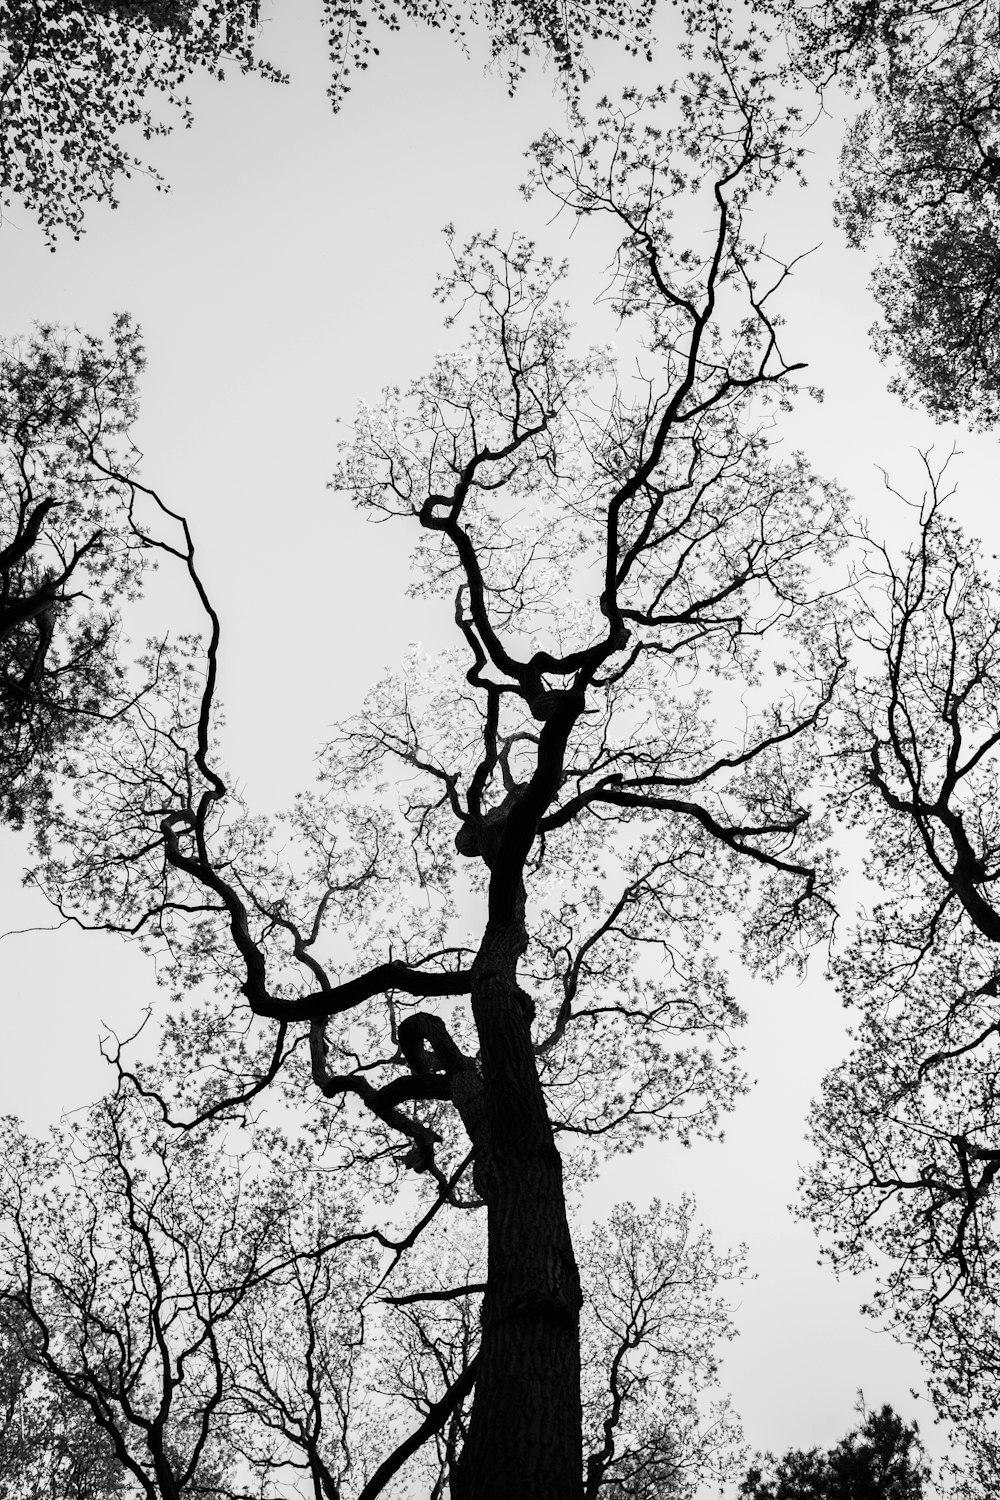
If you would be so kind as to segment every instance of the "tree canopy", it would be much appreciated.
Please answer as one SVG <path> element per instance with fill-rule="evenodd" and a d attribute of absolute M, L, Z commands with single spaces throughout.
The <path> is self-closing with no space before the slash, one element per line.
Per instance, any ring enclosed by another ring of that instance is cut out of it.
<path fill-rule="evenodd" d="M 789 1450 L 779 1461 L 769 1454 L 761 1467 L 750 1469 L 740 1486 L 739 1494 L 747 1500 L 922 1500 L 928 1475 L 916 1424 L 907 1424 L 886 1404 L 879 1411 L 862 1411 L 863 1422 L 830 1450 Z"/>
<path fill-rule="evenodd" d="M 36 215 L 52 242 L 62 227 L 79 237 L 88 208 L 97 203 L 118 204 L 122 181 L 135 175 L 150 176 L 159 190 L 166 186 L 153 161 L 135 154 L 136 136 L 149 143 L 170 131 L 176 118 L 187 127 L 194 121 L 186 86 L 199 70 L 223 81 L 227 67 L 282 83 L 287 77 L 268 60 L 259 0 L 5 0 L 0 25 L 0 206 L 9 211 L 16 201 Z M 356 77 L 378 55 L 377 29 L 399 30 L 400 16 L 448 31 L 464 47 L 468 27 L 486 27 L 493 59 L 506 70 L 512 90 L 533 50 L 550 59 L 571 92 L 587 74 L 586 44 L 611 37 L 633 52 L 647 51 L 654 0 L 601 0 L 595 4 L 546 0 L 403 0 L 395 9 L 385 0 L 323 0 L 316 26 L 325 30 L 331 68 L 329 95 L 334 110 L 340 109 Z"/>
<path fill-rule="evenodd" d="M 872 1306 L 926 1357 L 936 1407 L 968 1440 L 972 1457 L 956 1483 L 971 1500 L 997 1471 L 996 1000 L 997 585 L 949 509 L 931 459 L 915 537 L 899 552 L 850 520 L 846 495 L 779 439 L 804 368 L 780 324 L 781 293 L 794 267 L 770 234 L 768 198 L 803 170 L 803 110 L 757 26 L 689 6 L 674 80 L 583 109 L 584 44 L 610 35 L 643 49 L 653 6 L 403 2 L 403 15 L 454 31 L 481 21 L 515 82 L 526 47 L 550 54 L 571 98 L 564 124 L 534 141 L 526 187 L 612 253 L 603 291 L 620 347 L 581 341 L 569 316 L 569 268 L 521 232 L 448 230 L 440 299 L 449 343 L 424 373 L 361 406 L 332 483 L 344 503 L 411 536 L 417 595 L 439 605 L 453 632 L 450 650 L 409 653 L 346 719 L 334 693 L 316 781 L 275 821 L 254 811 L 224 753 L 218 676 L 230 644 L 188 523 L 139 471 L 130 441 L 142 347 L 127 317 L 101 342 L 48 328 L 0 351 L 0 792 L 7 821 L 36 827 L 33 881 L 65 920 L 142 943 L 175 1004 L 110 1052 L 117 1092 L 40 1142 L 7 1120 L 0 1206 L 0 1302 L 13 1365 L 5 1396 L 15 1482 L 128 1487 L 155 1500 L 310 1492 L 315 1500 L 370 1500 L 418 1481 L 454 1500 L 687 1500 L 745 1467 L 739 1422 L 718 1390 L 719 1348 L 734 1332 L 726 1290 L 743 1266 L 696 1227 L 692 1203 L 621 1205 L 587 1234 L 576 1224 L 580 1195 L 602 1165 L 647 1142 L 716 1137 L 745 1087 L 735 1034 L 744 1021 L 726 951 L 735 928 L 746 969 L 769 979 L 832 939 L 838 892 L 832 830 L 863 835 L 876 902 L 834 952 L 833 972 L 857 1019 L 852 1055 L 829 1076 L 811 1121 L 819 1158 L 804 1200 L 840 1267 L 884 1263 Z M 799 70 L 845 76 L 886 108 L 860 117 L 845 147 L 841 218 L 859 246 L 879 223 L 895 237 L 894 259 L 875 277 L 898 388 L 944 415 L 992 413 L 993 62 L 977 6 L 875 7 L 844 2 L 792 13 Z M 196 68 L 279 74 L 261 58 L 256 5 L 36 3 L 10 8 L 2 87 L 4 188 L 54 230 L 72 229 L 139 164 L 122 140 L 161 133 L 150 90 L 188 118 L 183 86 Z M 916 1432 L 885 1406 L 828 1453 L 793 1451 L 743 1480 L 747 1500 L 920 1500 L 926 1479 Z M 118 616 L 155 558 L 185 574 L 204 629 L 123 651 Z M 374 50 L 368 23 L 399 23 L 379 1 L 326 7 L 336 107 Z M 51 1412 L 65 1441 L 32 1468 L 22 1438 Z"/>
<path fill-rule="evenodd" d="M 298 1451 L 274 1450 L 281 1433 L 283 1376 L 302 1321 L 313 1335 L 321 1311 L 327 1318 L 321 1361 L 315 1335 L 306 1345 L 308 1373 L 295 1372 L 299 1416 L 308 1434 L 307 1396 L 349 1367 L 360 1303 L 373 1270 L 356 1208 L 342 1193 L 333 1204 L 329 1179 L 310 1170 L 309 1154 L 272 1131 L 259 1130 L 250 1148 L 207 1134 L 168 1143 L 151 1112 L 125 1091 L 43 1142 L 32 1141 L 9 1119 L 4 1122 L 2 1199 L 6 1264 L 18 1268 L 2 1295 L 28 1372 L 34 1372 L 71 1414 L 70 1434 L 88 1432 L 101 1455 L 113 1455 L 119 1483 L 152 1500 L 177 1500 L 181 1495 L 244 1496 L 240 1465 L 250 1462 L 264 1480 L 293 1465 Z"/>
<path fill-rule="evenodd" d="M 112 718 L 138 684 L 128 682 L 117 659 L 118 619 L 121 604 L 139 591 L 147 545 L 124 482 L 131 462 L 131 446 L 125 434 L 136 410 L 135 384 L 144 359 L 136 328 L 122 316 L 105 341 L 49 327 L 0 347 L 0 808 L 5 819 L 18 828 L 28 819 L 44 821 L 55 769 L 100 721 Z"/>
<path fill-rule="evenodd" d="M 22 1318 L 8 1304 L 0 1321 L 0 1494 L 4 1500 L 49 1500 L 54 1493 L 67 1500 L 116 1500 L 125 1494 L 125 1477 L 109 1445 L 87 1419 L 50 1383 L 46 1382 L 33 1358 L 33 1339 Z"/>
<path fill-rule="evenodd" d="M 921 401 L 935 417 L 991 426 L 997 418 L 1000 316 L 996 302 L 1000 139 L 1000 59 L 997 6 L 992 3 L 893 3 L 874 6 L 858 0 L 838 0 L 827 5 L 791 7 L 798 58 L 821 85 L 834 76 L 860 92 L 866 104 L 846 134 L 841 163 L 840 219 L 849 240 L 857 248 L 883 237 L 888 246 L 873 271 L 871 285 L 882 314 L 873 332 L 877 349 L 893 370 L 892 385 L 905 399 Z"/>
<path fill-rule="evenodd" d="M 78 236 L 88 205 L 101 201 L 116 205 L 119 182 L 137 172 L 157 174 L 124 143 L 138 132 L 147 142 L 170 127 L 154 110 L 161 103 L 179 111 L 185 125 L 192 120 L 183 88 L 191 73 L 200 67 L 219 77 L 227 64 L 276 76 L 255 54 L 260 7 L 255 0 L 214 0 L 205 5 L 189 0 L 10 0 L 4 5 L 0 50 L 0 190 L 6 211 L 17 200 L 34 213 L 51 237 L 63 225 Z"/>
<path fill-rule="evenodd" d="M 94 746 L 51 818 L 50 851 L 34 874 L 61 911 L 79 921 L 135 934 L 158 951 L 163 978 L 200 999 L 172 1031 L 172 1067 L 135 1074 L 143 1090 L 194 1121 L 234 1114 L 276 1081 L 307 1109 L 324 1100 L 324 1129 L 389 1205 L 416 1173 L 424 1221 L 485 1207 L 488 1264 L 471 1410 L 450 1484 L 455 1497 L 518 1492 L 578 1496 L 584 1473 L 579 1320 L 583 1292 L 567 1219 L 567 1188 L 605 1154 L 653 1136 L 712 1134 L 741 1085 L 730 1031 L 741 1022 L 711 930 L 740 908 L 749 962 L 767 970 L 798 959 L 829 922 L 829 859 L 805 800 L 812 732 L 825 719 L 842 666 L 823 576 L 841 544 L 842 496 L 798 459 L 774 455 L 767 430 L 797 367 L 784 356 L 770 302 L 787 274 L 753 238 L 749 210 L 798 159 L 797 120 L 774 104 L 753 47 L 717 36 L 690 77 L 645 99 L 633 92 L 573 134 L 547 134 L 536 144 L 533 184 L 582 220 L 607 219 L 620 238 L 613 301 L 646 352 L 639 392 L 621 382 L 607 349 L 574 349 L 558 266 L 519 236 L 455 240 L 442 294 L 470 328 L 467 341 L 409 388 L 363 410 L 335 483 L 365 512 L 413 527 L 424 587 L 453 614 L 457 648 L 385 680 L 323 751 L 320 788 L 297 798 L 283 849 L 228 789 L 213 742 L 221 628 L 189 551 L 187 567 L 209 615 L 206 654 L 178 651 L 137 712 Z M 629 1470 L 616 1430 L 629 1411 L 621 1384 L 606 1437 L 591 1456 L 592 1491 Z M 697 252 L 674 241 L 670 221 L 681 210 L 709 226 Z M 466 936 L 457 915 L 471 900 L 477 914 Z M 743 698 L 735 727 L 728 716 L 734 683 Z"/>
<path fill-rule="evenodd" d="M 898 562 L 883 550 L 880 592 L 865 613 L 872 669 L 856 679 L 836 750 L 844 770 L 838 797 L 846 817 L 878 832 L 869 842 L 869 875 L 880 895 L 837 960 L 834 972 L 859 1017 L 852 1054 L 828 1077 L 813 1116 L 813 1133 L 823 1161 L 811 1174 L 804 1206 L 826 1233 L 826 1250 L 839 1265 L 867 1265 L 875 1251 L 887 1256 L 874 1303 L 890 1323 L 925 1352 L 936 1406 L 978 1446 L 989 1439 L 995 1377 L 996 1150 L 995 1064 L 998 916 L 992 893 L 998 856 L 995 748 L 998 740 L 995 661 L 1000 610 L 996 580 L 978 558 L 978 548 L 945 513 L 946 488 L 940 473 L 930 468 L 919 537 Z"/>

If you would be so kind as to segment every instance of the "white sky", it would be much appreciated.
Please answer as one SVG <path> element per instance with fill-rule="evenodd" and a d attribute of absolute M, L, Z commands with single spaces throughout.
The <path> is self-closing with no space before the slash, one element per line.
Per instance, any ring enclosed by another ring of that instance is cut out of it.
<path fill-rule="evenodd" d="M 118 212 L 93 212 L 85 238 L 50 255 L 26 215 L 11 214 L 0 229 L 0 330 L 13 335 L 38 317 L 102 332 L 116 310 L 129 309 L 144 327 L 149 359 L 137 438 L 146 455 L 142 475 L 192 521 L 207 584 L 224 621 L 222 690 L 227 710 L 229 756 L 256 807 L 278 808 L 311 779 L 310 759 L 332 721 L 353 709 L 384 663 L 400 661 L 410 640 L 447 640 L 450 620 L 403 597 L 408 575 L 403 531 L 365 526 L 325 486 L 334 463 L 338 419 L 350 420 L 357 400 L 418 373 L 445 339 L 430 287 L 446 260 L 440 227 L 544 230 L 545 212 L 519 198 L 523 149 L 561 113 L 550 78 L 535 72 L 511 102 L 500 75 L 486 76 L 441 34 L 414 28 L 391 37 L 336 119 L 325 101 L 326 59 L 315 0 L 299 0 L 268 25 L 266 50 L 294 76 L 284 90 L 254 80 L 194 81 L 195 128 L 149 148 L 173 189 L 163 196 L 142 179 L 124 185 Z M 746 1239 L 757 1280 L 747 1289 L 724 1375 L 753 1445 L 771 1449 L 832 1444 L 853 1424 L 854 1391 L 930 1421 L 907 1393 L 920 1380 L 916 1361 L 856 1315 L 863 1287 L 833 1283 L 808 1229 L 789 1220 L 808 1101 L 843 1046 L 843 1018 L 818 960 L 805 984 L 738 981 L 738 997 L 750 1014 L 747 1067 L 759 1086 L 733 1117 L 725 1146 L 648 1152 L 616 1166 L 607 1197 L 672 1198 L 692 1189 L 721 1246 Z M 807 402 L 784 429 L 820 471 L 847 484 L 877 531 L 898 531 L 901 509 L 886 506 L 875 464 L 885 464 L 903 485 L 918 479 L 912 449 L 930 444 L 964 448 L 958 513 L 973 530 L 998 535 L 988 480 L 993 442 L 941 431 L 888 396 L 865 332 L 873 316 L 862 257 L 846 252 L 829 216 L 837 121 L 827 122 L 809 142 L 817 154 L 809 193 L 784 193 L 774 206 L 773 247 L 787 256 L 821 242 L 784 297 L 788 353 L 810 361 L 809 377 L 828 390 L 822 407 Z M 0 1107 L 21 1113 L 33 1129 L 107 1087 L 96 1044 L 99 1020 L 127 1031 L 156 994 L 147 960 L 114 942 L 64 932 L 55 937 L 8 937 L 1 948 L 8 996 Z M 4 926 L 15 929 L 50 919 L 16 884 L 21 847 L 7 835 Z M 637 77 L 651 84 L 677 65 L 669 43 Z M 623 60 L 603 50 L 597 56 L 624 77 Z"/>

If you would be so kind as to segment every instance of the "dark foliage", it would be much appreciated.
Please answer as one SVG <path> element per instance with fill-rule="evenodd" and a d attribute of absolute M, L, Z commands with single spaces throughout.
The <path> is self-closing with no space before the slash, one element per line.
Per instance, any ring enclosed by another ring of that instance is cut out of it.
<path fill-rule="evenodd" d="M 124 1493 L 124 1476 L 105 1437 L 82 1410 L 48 1381 L 37 1361 L 37 1345 L 29 1325 L 16 1309 L 5 1304 L 0 1312 L 0 1500 L 103 1500 L 115 1500 Z"/>
<path fill-rule="evenodd" d="M 116 207 L 122 180 L 140 173 L 165 186 L 154 165 L 134 152 L 137 136 L 148 142 L 170 131 L 176 118 L 190 126 L 193 112 L 185 89 L 198 70 L 222 80 L 227 67 L 282 82 L 285 76 L 261 55 L 260 0 L 2 0 L 0 7 L 0 204 L 6 209 L 19 200 L 37 216 L 51 242 L 61 227 L 80 237 L 87 208 L 102 201 Z M 464 47 L 467 28 L 481 26 L 489 32 L 492 57 L 505 69 L 512 90 L 533 52 L 553 60 L 560 80 L 572 91 L 586 74 L 585 46 L 591 41 L 612 37 L 632 52 L 649 52 L 653 0 L 600 0 L 597 4 L 548 0 L 404 0 L 323 0 L 323 19 L 332 67 L 329 95 L 335 110 L 340 108 L 355 76 L 378 54 L 372 27 L 398 30 L 405 19 L 448 30 Z"/>
<path fill-rule="evenodd" d="M 120 180 L 139 172 L 161 180 L 122 140 L 130 133 L 148 140 L 170 128 L 156 111 L 165 104 L 190 124 L 190 108 L 183 89 L 193 71 L 202 67 L 220 78 L 227 63 L 277 76 L 255 58 L 258 0 L 55 0 L 4 0 L 0 8 L 0 189 L 4 208 L 17 199 L 34 212 L 50 237 L 62 226 L 78 237 L 88 205 L 103 201 L 115 206 Z"/>
<path fill-rule="evenodd" d="M 924 1458 L 916 1424 L 906 1424 L 887 1404 L 878 1411 L 863 1412 L 863 1422 L 830 1450 L 790 1450 L 779 1460 L 768 1454 L 762 1466 L 752 1468 L 738 1488 L 742 1500 L 922 1500 L 929 1473 Z"/>
<path fill-rule="evenodd" d="M 870 101 L 849 130 L 843 150 L 839 212 L 850 243 L 859 247 L 884 233 L 890 246 L 873 273 L 872 286 L 883 318 L 873 331 L 878 353 L 894 367 L 893 387 L 906 398 L 924 403 L 936 417 L 991 425 L 1000 413 L 1000 303 L 997 296 L 1000 242 L 1000 11 L 995 0 L 960 3 L 873 4 L 851 1 L 793 8 L 801 61 L 818 82 L 838 75 Z"/>
<path fill-rule="evenodd" d="M 143 361 L 135 328 L 124 318 L 118 320 L 106 342 L 44 327 L 24 342 L 0 343 L 0 814 L 13 826 L 44 818 L 53 772 L 85 732 L 109 712 L 123 684 L 116 658 L 116 605 L 138 588 L 144 545 L 134 527 L 126 487 L 107 474 L 108 446 L 120 441 L 135 410 L 135 380 Z M 120 473 L 126 460 L 119 452 L 114 459 Z"/>
<path fill-rule="evenodd" d="M 324 0 L 333 74 L 329 96 L 338 109 L 350 87 L 353 73 L 368 67 L 370 59 L 379 53 L 370 28 L 372 24 L 398 31 L 401 16 L 446 30 L 462 44 L 469 26 L 483 26 L 489 33 L 492 59 L 505 69 L 511 92 L 525 70 L 526 61 L 535 51 L 551 61 L 571 91 L 589 74 L 584 50 L 590 41 L 613 38 L 630 52 L 650 54 L 652 17 L 656 0 L 542 0 L 402 0 L 397 5 L 385 0 Z"/>

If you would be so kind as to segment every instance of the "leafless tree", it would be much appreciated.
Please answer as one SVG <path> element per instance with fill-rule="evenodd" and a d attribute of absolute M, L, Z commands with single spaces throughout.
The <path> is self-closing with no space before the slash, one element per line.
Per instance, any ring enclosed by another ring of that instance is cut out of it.
<path fill-rule="evenodd" d="M 607 1220 L 598 1224 L 578 1247 L 584 1286 L 583 1345 L 586 1500 L 691 1500 L 708 1485 L 734 1479 L 745 1456 L 739 1423 L 726 1401 L 717 1395 L 720 1350 L 736 1334 L 725 1292 L 746 1273 L 741 1254 L 718 1255 L 708 1232 L 696 1226 L 693 1200 L 683 1199 L 673 1206 L 654 1201 L 647 1212 L 639 1214 L 631 1204 L 618 1205 Z"/>
<path fill-rule="evenodd" d="M 235 1317 L 227 1354 L 228 1405 L 233 1417 L 226 1432 L 231 1462 L 240 1458 L 258 1477 L 262 1487 L 302 1476 L 311 1500 L 335 1500 L 358 1489 L 357 1476 L 365 1473 L 367 1451 L 356 1452 L 359 1441 L 364 1444 L 367 1424 L 374 1430 L 380 1418 L 372 1413 L 369 1424 L 358 1420 L 353 1403 L 357 1361 L 363 1354 L 367 1299 L 372 1293 L 377 1265 L 370 1252 L 350 1256 L 333 1252 L 341 1248 L 327 1221 L 315 1224 L 310 1239 L 311 1254 L 303 1254 L 289 1242 L 281 1269 L 254 1288 Z M 347 1248 L 365 1250 L 362 1232 Z"/>

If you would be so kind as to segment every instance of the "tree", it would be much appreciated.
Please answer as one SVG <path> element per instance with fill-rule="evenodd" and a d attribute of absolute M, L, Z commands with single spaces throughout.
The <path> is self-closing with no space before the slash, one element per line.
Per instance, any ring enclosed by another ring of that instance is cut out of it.
<path fill-rule="evenodd" d="M 726 1400 L 717 1398 L 720 1347 L 735 1334 L 724 1292 L 746 1274 L 741 1254 L 718 1255 L 708 1232 L 696 1226 L 693 1200 L 685 1198 L 675 1206 L 654 1201 L 644 1214 L 628 1203 L 618 1205 L 575 1244 L 582 1285 L 581 1340 L 585 1495 L 588 1499 L 689 1500 L 707 1485 L 738 1473 L 745 1454 L 740 1427 Z M 485 1289 L 485 1268 L 480 1240 L 448 1226 L 445 1253 L 435 1257 L 433 1236 L 423 1245 L 422 1263 L 411 1266 L 403 1289 L 385 1298 L 397 1313 L 389 1324 L 375 1379 L 379 1391 L 395 1390 L 426 1421 L 476 1367 L 480 1300 Z M 424 1452 L 420 1471 L 421 1489 L 435 1497 L 448 1495 L 467 1432 L 472 1380 Z"/>
<path fill-rule="evenodd" d="M 482 1246 L 479 1216 L 465 1216 L 466 1234 L 425 1235 L 391 1296 L 383 1290 L 408 1247 L 364 1225 L 312 1148 L 259 1128 L 242 1141 L 227 1127 L 173 1134 L 128 1087 L 43 1143 L 31 1141 L 11 1120 L 5 1125 L 0 1304 L 13 1357 L 5 1366 L 8 1441 L 0 1443 L 0 1493 L 44 1500 L 55 1475 L 67 1500 L 110 1500 L 117 1494 L 275 1498 L 300 1478 L 316 1500 L 379 1495 L 421 1438 L 433 1439 L 421 1467 L 433 1495 L 445 1495 L 461 1443 L 475 1371 Z M 579 1246 L 586 1301 L 584 1344 L 587 1376 L 588 1496 L 694 1496 L 700 1483 L 734 1469 L 744 1457 L 739 1429 L 725 1401 L 710 1401 L 718 1382 L 716 1346 L 734 1333 L 722 1292 L 744 1272 L 739 1256 L 718 1257 L 687 1199 L 676 1208 L 619 1206 Z M 387 1465 L 382 1456 L 387 1431 L 402 1439 Z M 442 1403 L 450 1408 L 447 1429 L 438 1421 Z M 368 1399 L 353 1400 L 360 1380 Z"/>
<path fill-rule="evenodd" d="M 839 547 L 843 498 L 797 458 L 777 462 L 767 432 L 795 367 L 783 357 L 770 301 L 787 274 L 751 240 L 743 214 L 797 159 L 796 120 L 775 109 L 754 47 L 718 36 L 689 79 L 603 113 L 594 129 L 538 142 L 536 181 L 581 219 L 609 221 L 619 238 L 612 304 L 643 342 L 640 388 L 618 385 L 608 351 L 572 352 L 559 268 L 522 240 L 479 235 L 459 249 L 441 291 L 472 321 L 472 339 L 410 388 L 363 412 L 337 481 L 374 518 L 400 517 L 420 532 L 423 587 L 448 599 L 461 645 L 440 663 L 387 679 L 323 754 L 321 790 L 298 799 L 279 850 L 226 786 L 213 738 L 220 624 L 188 553 L 211 626 L 205 656 L 181 660 L 166 692 L 144 699 L 142 720 L 104 738 L 54 815 L 53 850 L 36 875 L 62 910 L 160 946 L 166 982 L 200 988 L 197 1007 L 171 1029 L 182 1098 L 200 1118 L 238 1109 L 278 1080 L 306 1108 L 326 1100 L 323 1130 L 370 1192 L 394 1197 L 408 1168 L 431 1197 L 420 1222 L 485 1202 L 488 1248 L 473 1402 L 451 1486 L 456 1500 L 515 1493 L 580 1498 L 583 1482 L 579 1322 L 582 1291 L 567 1215 L 566 1174 L 654 1134 L 710 1132 L 740 1086 L 730 1029 L 741 1019 L 712 938 L 722 915 L 739 912 L 752 964 L 788 961 L 826 927 L 829 863 L 804 795 L 813 770 L 808 737 L 827 712 L 841 664 L 838 643 L 826 635 L 823 568 Z M 712 225 L 678 245 L 673 219 Z M 168 1079 L 147 1068 L 141 1087 L 163 1094 Z M 409 778 L 398 797 L 387 783 L 387 766 Z M 459 899 L 476 930 L 461 933 Z"/>
<path fill-rule="evenodd" d="M 339 1500 L 343 1494 L 358 1493 L 374 1463 L 372 1433 L 384 1431 L 387 1402 L 374 1413 L 355 1410 L 355 1388 L 367 1376 L 372 1359 L 365 1334 L 377 1320 L 377 1307 L 371 1303 L 386 1239 L 357 1225 L 353 1239 L 331 1234 L 330 1208 L 316 1212 L 330 1194 L 329 1185 L 319 1204 L 310 1205 L 315 1218 L 301 1251 L 290 1238 L 277 1271 L 251 1288 L 234 1316 L 226 1348 L 225 1401 L 229 1414 L 224 1433 L 227 1473 L 241 1461 L 257 1479 L 261 1493 L 286 1493 L 272 1488 L 300 1475 L 311 1500 Z"/>
<path fill-rule="evenodd" d="M 830 1450 L 790 1450 L 779 1460 L 768 1454 L 766 1458 L 767 1478 L 759 1466 L 750 1470 L 740 1486 L 739 1494 L 747 1500 L 922 1500 L 929 1471 L 924 1461 L 917 1425 L 904 1423 L 888 1404 L 877 1411 L 867 1411 L 861 1406 L 862 1423 Z"/>
<path fill-rule="evenodd" d="M 33 1142 L 9 1119 L 5 1122 L 0 1221 L 0 1303 L 17 1328 L 24 1357 L 71 1413 L 71 1431 L 88 1428 L 132 1492 L 158 1500 L 200 1495 L 230 1500 L 264 1492 L 242 1475 L 236 1459 L 255 1460 L 251 1470 L 263 1481 L 286 1465 L 287 1452 L 268 1445 L 271 1409 L 244 1403 L 247 1371 L 260 1359 L 273 1386 L 281 1379 L 288 1288 L 335 1285 L 336 1313 L 353 1318 L 372 1264 L 351 1203 L 331 1204 L 327 1180 L 310 1169 L 309 1151 L 265 1130 L 254 1143 L 227 1141 L 221 1130 L 169 1140 L 131 1090 L 90 1109 L 84 1122 L 54 1129 L 48 1143 Z M 348 1324 L 342 1320 L 338 1338 L 349 1345 Z M 311 1387 L 300 1371 L 304 1400 Z"/>
<path fill-rule="evenodd" d="M 997 1145 L 998 1101 L 996 1082 L 1000 922 L 993 890 L 1000 868 L 996 753 L 1000 738 L 1000 702 L 997 697 L 1000 595 L 977 547 L 947 515 L 944 478 L 927 463 L 928 482 L 917 540 L 898 561 L 883 547 L 872 560 L 878 587 L 859 611 L 857 626 L 872 646 L 872 669 L 854 680 L 835 749 L 838 811 L 868 835 L 868 878 L 877 897 L 834 967 L 842 993 L 858 1014 L 852 1053 L 827 1079 L 811 1125 L 821 1161 L 806 1183 L 805 1210 L 823 1231 L 833 1262 L 850 1267 L 878 1265 L 880 1276 L 872 1307 L 924 1354 L 936 1408 L 978 1445 L 987 1437 L 996 1394 Z"/>
<path fill-rule="evenodd" d="M 630 1204 L 620 1205 L 579 1244 L 585 1305 L 582 1333 L 586 1500 L 692 1500 L 707 1485 L 735 1478 L 745 1457 L 741 1429 L 726 1400 L 708 1401 L 718 1384 L 718 1349 L 737 1332 L 719 1290 L 745 1275 L 741 1254 L 719 1256 L 706 1230 L 696 1231 L 693 1200 L 685 1199 L 673 1207 L 656 1202 L 642 1215 Z"/>
<path fill-rule="evenodd" d="M 894 3 L 872 6 L 860 0 L 838 0 L 824 5 L 792 8 L 800 59 L 818 82 L 833 72 L 863 93 L 868 102 L 848 131 L 841 158 L 840 218 L 850 243 L 859 248 L 883 234 L 891 247 L 873 271 L 871 284 L 884 321 L 872 330 L 879 354 L 896 368 L 890 387 L 907 399 L 922 401 L 936 418 L 993 426 L 1000 411 L 1000 310 L 997 300 L 998 236 L 998 185 L 1000 181 L 1000 57 L 997 41 L 999 15 L 995 3 Z"/>
<path fill-rule="evenodd" d="M 55 1493 L 67 1500 L 115 1500 L 123 1494 L 124 1476 L 102 1434 L 43 1376 L 33 1361 L 33 1340 L 23 1320 L 8 1308 L 0 1318 L 0 1497 L 4 1500 L 49 1500 Z"/>
<path fill-rule="evenodd" d="M 152 177 L 159 191 L 166 185 L 154 166 L 137 156 L 126 142 L 137 130 L 147 142 L 170 131 L 174 112 L 189 127 L 194 117 L 185 89 L 199 69 L 222 81 L 227 65 L 277 83 L 288 79 L 260 54 L 260 0 L 5 0 L 0 28 L 0 207 L 9 208 L 18 199 L 37 216 L 53 249 L 60 227 L 79 237 L 87 209 L 96 202 L 116 207 L 121 181 L 139 173 Z M 368 31 L 372 22 L 397 31 L 401 16 L 449 31 L 464 47 L 466 26 L 484 24 L 490 32 L 492 56 L 506 68 L 512 91 L 533 49 L 554 60 L 559 76 L 572 90 L 586 73 L 586 43 L 609 36 L 621 40 L 630 52 L 649 51 L 649 29 L 655 0 L 602 0 L 598 5 L 556 0 L 471 0 L 454 6 L 450 0 L 403 0 L 395 9 L 385 0 L 322 0 L 322 18 L 331 60 L 330 100 L 339 110 L 355 76 L 379 52 Z"/>
<path fill-rule="evenodd" d="M 0 812 L 16 828 L 28 818 L 44 821 L 53 776 L 95 724 L 112 717 L 138 686 L 129 683 L 118 657 L 118 611 L 121 601 L 137 595 L 146 554 L 145 538 L 122 479 L 132 458 L 126 430 L 136 411 L 136 380 L 144 361 L 137 330 L 124 316 L 116 321 L 106 342 L 46 326 L 24 341 L 0 344 Z"/>

